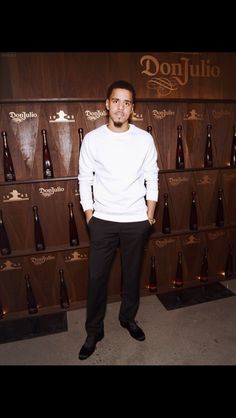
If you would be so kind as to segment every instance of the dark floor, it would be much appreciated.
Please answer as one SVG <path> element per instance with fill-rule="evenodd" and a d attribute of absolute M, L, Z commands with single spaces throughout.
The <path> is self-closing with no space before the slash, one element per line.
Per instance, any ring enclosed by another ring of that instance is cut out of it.
<path fill-rule="evenodd" d="M 78 360 L 78 352 L 86 336 L 84 327 L 85 317 L 85 309 L 68 311 L 68 331 L 9 343 L 0 344 L 0 365 L 139 365 L 236 365 L 236 296 L 211 301 L 177 309 L 167 310 L 155 295 L 142 297 L 138 314 L 136 319 L 145 332 L 147 339 L 143 342 L 138 342 L 131 338 L 127 330 L 120 326 L 118 321 L 119 301 L 108 304 L 105 322 L 105 338 L 97 344 L 96 350 L 91 357 L 84 361 Z M 236 280 L 232 280 L 223 283 L 225 287 L 236 293 Z"/>

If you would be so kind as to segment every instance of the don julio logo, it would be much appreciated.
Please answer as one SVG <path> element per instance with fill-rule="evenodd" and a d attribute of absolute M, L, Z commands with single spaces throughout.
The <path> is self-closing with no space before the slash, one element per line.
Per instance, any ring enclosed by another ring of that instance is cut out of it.
<path fill-rule="evenodd" d="M 174 115 L 174 112 L 173 111 L 164 109 L 162 110 L 153 109 L 152 113 L 154 117 L 155 118 L 160 120 L 166 117 L 166 116 L 170 116 Z"/>
<path fill-rule="evenodd" d="M 9 116 L 14 122 L 19 123 L 20 123 L 29 118 L 36 118 L 38 116 L 37 113 L 31 112 L 32 111 L 28 112 L 22 111 L 21 113 L 17 113 L 12 111 L 13 112 L 9 112 Z"/>
<path fill-rule="evenodd" d="M 39 188 L 39 191 L 42 196 L 47 198 L 52 196 L 55 193 L 59 192 L 63 192 L 64 190 L 64 188 L 59 186 L 55 187 L 57 188 L 53 187 L 47 189 L 43 188 L 44 187 Z"/>
<path fill-rule="evenodd" d="M 151 55 L 143 55 L 140 60 L 140 65 L 145 68 L 140 72 L 151 78 L 147 81 L 147 88 L 155 90 L 159 96 L 168 96 L 172 91 L 177 90 L 178 86 L 183 86 L 187 84 L 191 78 L 197 77 L 202 78 L 218 78 L 221 73 L 220 67 L 216 65 L 212 65 L 209 59 L 205 60 L 203 59 L 197 64 L 191 63 L 190 59 L 185 57 L 180 57 L 179 62 L 175 62 L 171 63 L 167 62 L 161 62 L 155 57 Z"/>
<path fill-rule="evenodd" d="M 101 110 L 92 111 L 88 110 L 85 110 L 85 114 L 87 119 L 90 120 L 96 120 L 102 117 L 107 116 L 107 111 L 105 110 L 101 111 Z"/>

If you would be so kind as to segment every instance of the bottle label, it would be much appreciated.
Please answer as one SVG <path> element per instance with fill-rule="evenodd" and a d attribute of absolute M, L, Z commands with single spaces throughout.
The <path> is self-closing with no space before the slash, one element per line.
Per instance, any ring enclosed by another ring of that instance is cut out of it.
<path fill-rule="evenodd" d="M 14 176 L 10 173 L 6 173 L 6 181 L 14 181 Z"/>
<path fill-rule="evenodd" d="M 52 177 L 52 173 L 51 169 L 47 168 L 45 172 L 45 173 L 47 177 Z"/>

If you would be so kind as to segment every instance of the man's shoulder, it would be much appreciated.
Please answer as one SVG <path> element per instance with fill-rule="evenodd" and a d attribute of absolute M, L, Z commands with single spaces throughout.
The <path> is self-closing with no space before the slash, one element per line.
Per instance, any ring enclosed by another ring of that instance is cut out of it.
<path fill-rule="evenodd" d="M 87 133 L 86 134 L 84 138 L 84 139 L 87 138 L 87 139 L 95 137 L 100 135 L 104 130 L 106 125 L 102 125 L 92 130 Z"/>
<path fill-rule="evenodd" d="M 151 138 L 150 132 L 149 134 L 145 129 L 140 128 L 135 125 L 131 124 L 133 133 L 134 133 L 139 136 L 141 136 L 146 139 L 148 140 L 152 139 Z"/>

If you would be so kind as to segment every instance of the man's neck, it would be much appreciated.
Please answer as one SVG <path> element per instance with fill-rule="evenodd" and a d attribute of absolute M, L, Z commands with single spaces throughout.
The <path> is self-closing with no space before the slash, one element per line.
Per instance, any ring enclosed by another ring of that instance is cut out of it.
<path fill-rule="evenodd" d="M 109 121 L 107 126 L 111 131 L 116 132 L 124 132 L 129 130 L 129 124 L 128 122 L 124 124 L 120 125 L 122 126 L 117 126 L 112 122 L 114 121 Z"/>

